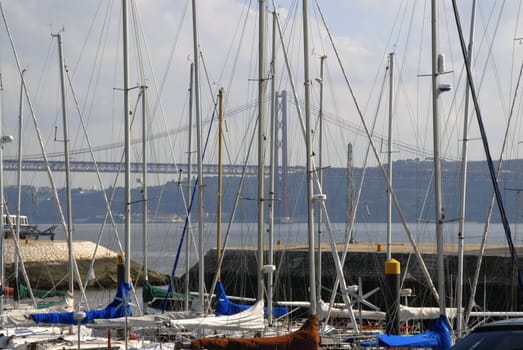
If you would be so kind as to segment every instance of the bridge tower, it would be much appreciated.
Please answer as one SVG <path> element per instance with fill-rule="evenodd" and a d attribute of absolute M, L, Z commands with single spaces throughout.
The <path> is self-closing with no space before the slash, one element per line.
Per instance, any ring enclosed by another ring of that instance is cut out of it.
<path fill-rule="evenodd" d="M 274 139 L 275 145 L 275 193 L 274 214 L 276 222 L 287 222 L 291 219 L 290 216 L 288 202 L 288 159 L 287 136 L 287 93 L 284 89 L 284 91 L 276 93 L 276 121 L 275 130 L 276 134 Z"/>

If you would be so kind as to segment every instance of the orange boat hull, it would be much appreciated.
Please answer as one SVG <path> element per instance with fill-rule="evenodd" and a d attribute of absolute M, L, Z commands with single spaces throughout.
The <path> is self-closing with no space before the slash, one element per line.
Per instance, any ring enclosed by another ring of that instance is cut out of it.
<path fill-rule="evenodd" d="M 240 338 L 203 338 L 192 341 L 191 346 L 197 349 L 220 350 L 226 350 L 230 349 L 238 350 L 242 349 L 255 350 L 319 350 L 320 338 L 318 331 L 318 319 L 316 315 L 311 315 L 304 325 L 298 330 L 292 333 L 280 336 L 270 337 Z"/>

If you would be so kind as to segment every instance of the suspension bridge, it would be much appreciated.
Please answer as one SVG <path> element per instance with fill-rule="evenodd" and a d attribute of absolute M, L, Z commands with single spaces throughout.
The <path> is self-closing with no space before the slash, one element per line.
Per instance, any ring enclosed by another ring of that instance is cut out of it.
<path fill-rule="evenodd" d="M 288 166 L 287 133 L 288 103 L 296 106 L 302 103 L 288 97 L 286 91 L 276 93 L 276 115 L 275 164 L 279 169 L 280 181 L 284 181 L 286 176 L 294 173 L 305 172 L 305 166 Z M 37 172 L 46 172 L 48 167 L 53 172 L 65 172 L 65 161 L 56 159 L 64 156 L 60 153 L 47 154 L 47 162 L 39 155 L 26 156 L 21 165 L 22 171 Z M 97 171 L 101 173 L 117 173 L 123 171 L 123 166 L 122 162 L 96 161 L 70 161 L 70 172 L 92 173 Z M 187 164 L 165 163 L 151 163 L 146 164 L 148 173 L 167 174 L 187 174 L 189 169 Z M 255 176 L 259 173 L 257 165 L 231 164 L 222 165 L 222 173 L 227 176 L 239 176 L 243 174 L 247 176 Z M 329 122 L 343 129 L 349 130 L 356 135 L 365 136 L 364 129 L 330 113 L 324 113 L 324 118 Z M 420 149 L 396 139 L 394 144 L 397 149 L 414 154 L 418 157 L 431 157 L 431 152 Z M 123 147 L 123 143 L 114 143 L 95 147 L 91 149 L 77 149 L 70 152 L 70 156 L 77 156 L 91 152 L 105 151 Z M 4 171 L 17 171 L 19 166 L 18 159 L 3 158 Z M 203 164 L 203 175 L 217 175 L 219 170 L 217 164 Z M 253 107 L 257 101 L 253 101 L 230 111 L 226 114 L 231 115 L 238 114 L 245 110 Z M 144 166 L 140 163 L 131 163 L 131 173 L 141 173 Z M 173 132 L 161 132 L 150 139 L 166 137 Z M 193 174 L 197 173 L 197 164 L 192 164 L 190 169 Z M 374 135 L 375 142 L 383 140 L 385 136 Z M 137 143 L 142 141 L 133 139 L 131 143 Z M 269 170 L 267 166 L 264 172 L 268 175 Z"/>
<path fill-rule="evenodd" d="M 91 173 L 98 171 L 101 173 L 116 173 L 124 171 L 123 164 L 116 162 L 72 161 L 70 163 L 70 171 L 74 172 Z M 47 163 L 43 160 L 23 160 L 21 170 L 24 172 L 46 172 L 48 166 L 51 172 L 61 172 L 65 171 L 65 161 L 50 160 Z M 189 169 L 188 164 L 160 163 L 147 163 L 147 173 L 170 174 L 187 174 Z M 224 175 L 233 176 L 239 176 L 243 174 L 247 176 L 254 176 L 258 174 L 258 165 L 222 165 L 222 171 Z M 4 171 L 17 171 L 19 167 L 18 160 L 12 159 L 4 159 Z M 204 164 L 202 168 L 204 175 L 218 175 L 218 165 L 214 164 Z M 131 172 L 136 173 L 141 173 L 143 169 L 143 163 L 131 163 Z M 288 166 L 288 173 L 296 173 L 305 171 L 305 166 Z M 191 170 L 192 174 L 197 174 L 197 164 L 191 164 Z M 265 170 L 266 175 L 270 172 L 267 166 Z"/>

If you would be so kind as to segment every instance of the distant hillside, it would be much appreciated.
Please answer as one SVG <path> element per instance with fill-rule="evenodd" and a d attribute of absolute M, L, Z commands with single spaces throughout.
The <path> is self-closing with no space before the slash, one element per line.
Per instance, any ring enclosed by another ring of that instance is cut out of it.
<path fill-rule="evenodd" d="M 418 219 L 432 220 L 434 216 L 432 182 L 432 162 L 425 160 L 402 160 L 393 163 L 393 188 L 406 218 L 411 222 Z M 359 222 L 386 222 L 386 186 L 380 171 L 376 166 L 366 169 L 357 215 Z M 492 191 L 492 185 L 485 162 L 469 162 L 467 185 L 467 198 L 466 217 L 467 221 L 484 222 Z M 150 220 L 169 221 L 176 215 L 183 216 L 183 200 L 179 190 L 185 186 L 175 182 L 168 182 L 164 186 L 150 187 L 148 191 L 149 196 L 148 207 Z M 347 179 L 346 170 L 342 168 L 328 168 L 324 170 L 323 184 L 324 192 L 327 196 L 327 206 L 331 222 L 345 222 L 348 215 L 347 204 Z M 22 189 L 22 212 L 34 223 L 54 223 L 58 221 L 56 205 L 49 188 L 36 188 L 25 185 Z M 523 208 L 519 200 L 522 186 L 523 160 L 512 160 L 503 162 L 504 167 L 499 182 L 509 220 L 513 222 L 522 215 L 516 212 L 516 208 Z M 98 222 L 103 220 L 106 212 L 102 192 L 77 188 L 72 190 L 73 200 L 73 216 L 75 222 Z M 459 211 L 460 164 L 456 162 L 443 162 L 443 199 L 446 219 L 457 219 Z M 295 221 L 305 221 L 307 212 L 306 201 L 305 172 L 290 175 L 288 179 L 288 216 Z M 244 182 L 235 219 L 236 222 L 254 222 L 257 216 L 256 202 L 257 181 L 256 177 L 248 177 Z M 225 177 L 223 181 L 223 220 L 229 220 L 240 181 L 239 177 Z M 216 205 L 217 177 L 208 177 L 203 180 L 205 185 L 204 206 L 208 221 L 215 220 Z M 120 218 L 123 211 L 123 188 L 117 188 L 111 205 L 114 217 Z M 132 193 L 134 221 L 140 221 L 142 209 L 141 192 L 134 188 Z M 8 187 L 5 191 L 10 212 L 15 213 L 17 193 L 15 187 Z M 361 180 L 363 169 L 354 168 L 354 182 L 356 190 Z M 499 221 L 497 206 L 494 211 L 493 222 Z M 281 193 L 275 193 L 279 205 L 283 202 Z M 393 221 L 398 221 L 397 211 L 393 208 Z M 58 195 L 65 204 L 64 190 Z M 108 196 L 112 190 L 107 189 Z"/>

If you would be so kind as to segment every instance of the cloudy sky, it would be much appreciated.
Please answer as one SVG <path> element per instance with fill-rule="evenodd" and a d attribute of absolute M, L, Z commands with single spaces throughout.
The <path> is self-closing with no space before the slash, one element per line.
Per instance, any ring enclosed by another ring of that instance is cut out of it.
<path fill-rule="evenodd" d="M 324 140 L 322 150 L 324 166 L 345 166 L 347 143 L 353 143 L 355 166 L 363 166 L 368 143 L 356 107 L 357 102 L 368 128 L 374 129 L 376 146 L 381 157 L 385 157 L 389 98 L 388 55 L 394 51 L 393 88 L 393 159 L 426 158 L 432 150 L 431 81 L 430 1 L 402 0 L 338 0 L 320 1 L 321 9 L 332 38 L 332 43 L 315 1 L 310 0 L 310 59 L 315 152 L 319 155 L 317 111 L 320 105 L 320 86 L 324 88 Z M 23 155 L 40 156 L 39 136 L 50 157 L 59 157 L 63 149 L 63 129 L 56 34 L 61 33 L 67 70 L 66 99 L 71 151 L 82 151 L 72 157 L 76 160 L 89 160 L 88 146 L 103 148 L 94 154 L 99 161 L 120 161 L 123 130 L 121 1 L 10 0 L 1 2 L 4 16 L 0 36 L 0 65 L 3 89 L 3 133 L 18 137 L 20 86 L 20 69 L 24 69 L 28 94 L 23 103 Z M 218 88 L 225 90 L 225 157 L 227 163 L 255 162 L 256 101 L 258 94 L 258 2 L 234 0 L 197 0 L 197 23 L 200 46 L 200 92 L 204 139 L 209 134 L 207 161 L 217 163 L 216 124 L 211 124 Z M 137 0 L 129 2 L 131 87 L 147 86 L 150 161 L 185 163 L 187 159 L 190 65 L 194 61 L 191 2 L 186 0 Z M 520 1 L 490 1 L 481 1 L 477 8 L 473 54 L 474 78 L 493 157 L 498 159 L 511 109 L 513 114 L 506 149 L 508 158 L 519 157 L 521 91 L 516 89 L 523 51 L 517 38 L 523 35 L 519 21 Z M 441 75 L 441 80 L 452 84 L 454 90 L 441 96 L 442 151 L 445 159 L 459 159 L 465 107 L 463 62 L 450 1 L 440 1 L 440 50 L 445 56 L 447 74 Z M 289 96 L 303 100 L 303 46 L 301 1 L 275 1 L 283 40 L 276 34 L 276 66 L 274 79 L 277 91 L 287 90 Z M 304 165 L 304 143 L 296 103 L 289 101 L 289 160 L 292 165 Z M 475 116 L 470 115 L 470 159 L 480 160 L 484 158 Z M 137 119 L 132 129 L 133 140 L 141 136 L 141 111 L 138 88 L 130 92 L 130 103 Z M 465 38 L 469 38 L 472 0 L 458 1 Z M 273 1 L 267 1 L 267 66 L 271 55 Z M 18 148 L 16 143 L 6 146 L 5 157 L 16 157 Z M 133 147 L 133 161 L 141 161 L 140 145 Z M 320 84 L 320 58 L 326 54 L 323 80 Z M 14 50 L 6 31 L 8 24 Z M 345 77 L 354 93 L 350 94 Z M 255 147 L 247 154 L 252 141 Z M 370 164 L 377 163 L 371 154 Z M 86 137 L 80 121 L 86 126 Z"/>

